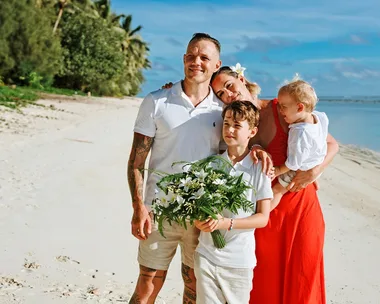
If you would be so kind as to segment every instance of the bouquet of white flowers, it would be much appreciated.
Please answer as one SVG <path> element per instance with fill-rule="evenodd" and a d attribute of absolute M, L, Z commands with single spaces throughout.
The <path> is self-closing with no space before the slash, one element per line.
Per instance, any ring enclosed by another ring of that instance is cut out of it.
<path fill-rule="evenodd" d="M 229 170 L 234 170 L 232 165 L 225 159 L 219 156 L 210 156 L 210 157 L 192 163 L 182 162 L 177 162 L 172 165 L 183 164 L 183 172 L 172 174 L 159 173 L 162 177 L 157 185 L 160 190 L 153 201 L 152 207 L 155 221 L 158 221 L 158 228 L 160 233 L 164 236 L 163 229 L 163 223 L 166 219 L 169 223 L 174 222 L 178 223 L 186 228 L 188 223 L 193 224 L 194 220 L 198 220 L 203 221 L 210 217 L 214 219 L 225 209 L 229 210 L 237 215 L 238 209 L 242 209 L 246 212 L 252 211 L 254 213 L 255 204 L 247 199 L 245 192 L 248 189 L 253 188 L 242 179 L 243 175 L 233 176 L 229 174 Z M 226 242 L 218 229 L 211 233 L 214 244 L 217 248 L 223 248 Z"/>

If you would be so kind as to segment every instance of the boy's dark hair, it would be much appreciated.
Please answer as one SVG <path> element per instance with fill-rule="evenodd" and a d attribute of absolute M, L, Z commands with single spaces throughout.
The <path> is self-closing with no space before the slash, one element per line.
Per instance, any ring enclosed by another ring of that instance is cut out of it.
<path fill-rule="evenodd" d="M 222 113 L 223 120 L 224 119 L 227 111 L 231 111 L 233 116 L 234 121 L 248 120 L 247 121 L 251 130 L 259 125 L 259 111 L 255 105 L 250 101 L 233 101 L 233 102 L 227 105 L 224 109 Z"/>
<path fill-rule="evenodd" d="M 206 40 L 211 42 L 214 43 L 214 44 L 220 54 L 221 48 L 221 46 L 219 41 L 208 34 L 206 33 L 194 33 L 191 39 L 188 44 L 189 45 L 194 42 L 197 42 L 202 40 Z"/>

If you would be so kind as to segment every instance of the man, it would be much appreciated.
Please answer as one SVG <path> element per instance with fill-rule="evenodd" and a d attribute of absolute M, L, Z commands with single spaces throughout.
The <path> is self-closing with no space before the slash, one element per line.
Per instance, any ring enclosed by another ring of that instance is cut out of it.
<path fill-rule="evenodd" d="M 164 283 L 168 268 L 177 247 L 181 245 L 182 274 L 184 285 L 183 303 L 196 303 L 196 288 L 193 255 L 198 242 L 199 230 L 193 227 L 184 228 L 175 224 L 164 224 L 165 238 L 160 235 L 156 224 L 152 223 L 150 209 L 159 176 L 149 172 L 143 201 L 143 169 L 148 154 L 151 150 L 149 168 L 170 173 L 179 172 L 181 167 L 171 168 L 172 163 L 178 161 L 195 161 L 219 152 L 219 145 L 221 138 L 222 116 L 222 103 L 214 94 L 209 85 L 212 74 L 220 68 L 220 44 L 215 38 L 203 33 L 195 33 L 189 43 L 186 53 L 183 58 L 185 78 L 167 90 L 161 90 L 148 94 L 141 104 L 134 128 L 134 138 L 128 164 L 128 179 L 133 203 L 132 234 L 140 240 L 139 247 L 138 260 L 140 267 L 140 272 L 135 291 L 129 303 L 154 303 L 156 298 Z"/>

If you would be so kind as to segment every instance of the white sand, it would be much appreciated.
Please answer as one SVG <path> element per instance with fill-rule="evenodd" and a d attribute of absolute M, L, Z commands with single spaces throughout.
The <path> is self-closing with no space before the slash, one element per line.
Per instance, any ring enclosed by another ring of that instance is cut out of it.
<path fill-rule="evenodd" d="M 23 109 L 24 115 L 0 107 L 0 303 L 54 304 L 59 303 L 127 303 L 135 285 L 138 273 L 137 256 L 137 241 L 130 235 L 131 203 L 125 171 L 132 138 L 132 129 L 140 99 L 84 98 L 70 99 L 60 98 L 40 101 L 46 108 L 33 106 Z M 380 303 L 380 264 L 378 260 L 380 249 L 380 155 L 370 151 L 344 146 L 334 162 L 323 175 L 319 193 L 326 221 L 326 243 L 325 247 L 327 303 Z M 181 303 L 181 289 L 180 262 L 177 254 L 170 270 L 158 303 Z"/>

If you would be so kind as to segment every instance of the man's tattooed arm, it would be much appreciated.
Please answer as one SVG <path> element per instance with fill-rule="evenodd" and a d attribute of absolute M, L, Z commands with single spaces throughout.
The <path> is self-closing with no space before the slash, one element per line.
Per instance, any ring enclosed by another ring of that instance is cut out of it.
<path fill-rule="evenodd" d="M 139 206 L 143 204 L 143 192 L 144 172 L 144 168 L 145 162 L 153 143 L 154 138 L 149 137 L 138 133 L 134 133 L 134 136 L 130 155 L 128 163 L 128 181 L 131 194 L 132 198 L 132 203 L 134 208 Z"/>

